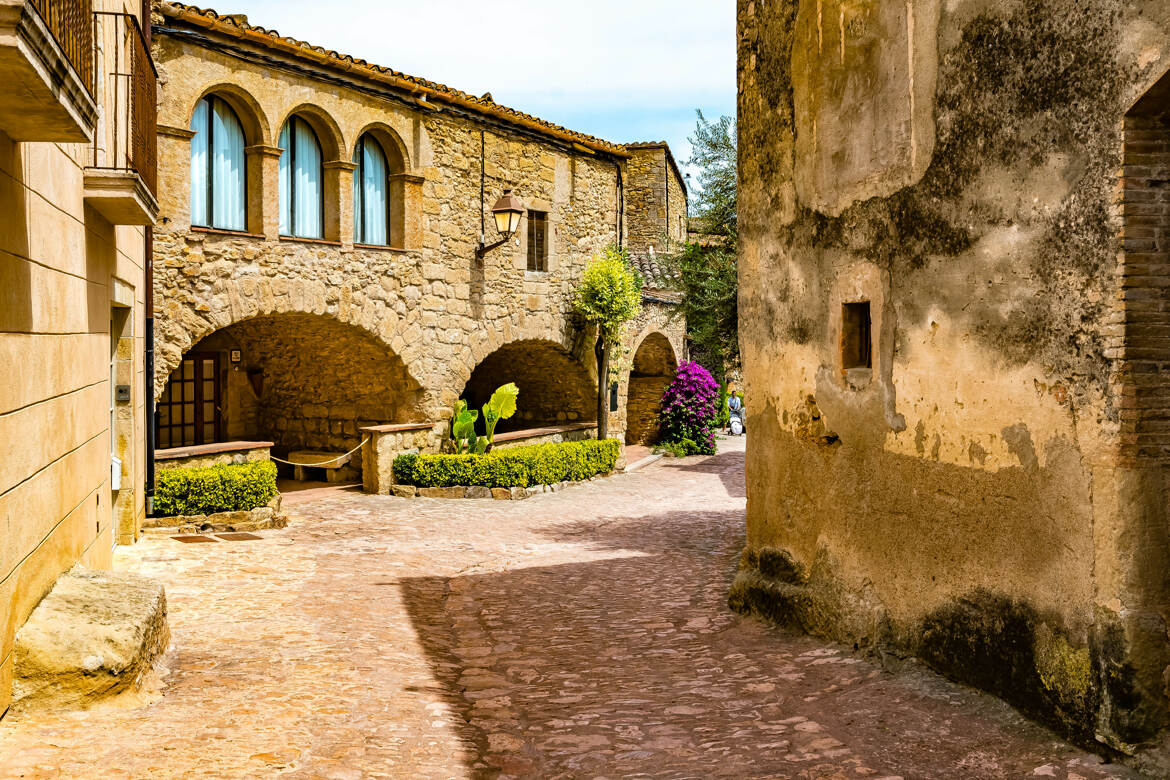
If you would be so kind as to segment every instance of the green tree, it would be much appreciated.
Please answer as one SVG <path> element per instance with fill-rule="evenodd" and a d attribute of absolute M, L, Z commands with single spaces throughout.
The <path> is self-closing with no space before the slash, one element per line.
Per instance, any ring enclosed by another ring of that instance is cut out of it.
<path fill-rule="evenodd" d="M 685 164 L 699 169 L 698 186 L 693 206 L 695 214 L 704 221 L 708 232 L 734 240 L 737 233 L 737 130 L 735 118 L 725 115 L 713 122 L 707 120 L 701 110 L 696 110 L 697 118 L 695 133 L 687 139 L 692 145 L 692 155 Z"/>
<path fill-rule="evenodd" d="M 595 346 L 598 374 L 598 394 L 597 399 L 598 439 L 605 439 L 608 435 L 608 410 L 609 360 L 611 348 L 619 342 L 623 325 L 639 314 L 641 305 L 642 280 L 632 267 L 626 250 L 610 245 L 599 254 L 594 256 L 583 272 L 574 294 L 573 306 L 586 322 L 596 326 L 598 334 Z"/>
<path fill-rule="evenodd" d="M 695 196 L 693 210 L 704 224 L 704 230 L 719 239 L 706 245 L 689 243 L 677 254 L 664 258 L 675 288 L 683 294 L 682 309 L 687 318 L 688 335 L 695 359 L 710 369 L 718 381 L 724 382 L 727 369 L 738 363 L 737 195 L 737 135 L 735 119 L 725 115 L 714 121 L 707 120 L 701 111 L 697 111 L 696 131 L 689 139 L 694 151 L 686 164 L 698 168 L 698 190 Z"/>

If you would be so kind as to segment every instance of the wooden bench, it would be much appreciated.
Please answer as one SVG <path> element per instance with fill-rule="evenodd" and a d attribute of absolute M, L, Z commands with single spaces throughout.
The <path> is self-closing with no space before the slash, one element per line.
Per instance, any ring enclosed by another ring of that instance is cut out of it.
<path fill-rule="evenodd" d="M 323 468 L 326 472 L 326 481 L 331 483 L 343 481 L 339 470 L 347 466 L 353 454 L 317 451 L 294 451 L 289 454 L 287 460 L 294 465 L 294 480 L 299 481 L 306 481 L 305 468 Z M 325 462 L 328 465 L 317 465 Z"/>

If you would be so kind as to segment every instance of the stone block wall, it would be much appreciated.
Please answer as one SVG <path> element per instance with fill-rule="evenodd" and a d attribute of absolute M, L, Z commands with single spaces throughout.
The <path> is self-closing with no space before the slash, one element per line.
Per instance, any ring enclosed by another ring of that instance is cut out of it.
<path fill-rule="evenodd" d="M 5 453 L 0 462 L 0 718 L 9 708 L 12 690 L 14 636 L 60 575 L 79 563 L 92 568 L 109 568 L 114 544 L 136 540 L 145 515 L 144 474 L 144 231 L 141 227 L 114 226 L 86 201 L 85 168 L 94 161 L 91 144 L 54 139 L 14 142 L 0 126 L 0 437 Z M 112 97 L 99 93 L 91 98 L 108 129 L 117 117 Z M 94 2 L 94 10 L 138 13 L 138 3 Z M 115 402 L 113 385 L 129 385 L 130 400 Z M 120 459 L 120 489 L 114 490 L 112 454 Z M 98 56 L 95 66 L 102 74 L 113 70 L 113 63 Z M 38 127 L 36 132 L 63 132 L 59 123 Z M 11 51 L 19 45 L 14 34 L 2 44 Z M 36 51 L 50 63 L 60 54 Z M 62 87 L 62 73 L 53 73 L 55 87 Z M 70 99 L 64 87 L 56 97 L 63 102 Z"/>
<path fill-rule="evenodd" d="M 633 254 L 647 254 L 652 250 L 658 254 L 668 253 L 686 241 L 688 207 L 686 186 L 667 146 L 663 144 L 633 144 L 629 147 L 632 154 L 627 163 L 627 182 L 625 190 L 628 242 L 628 247 Z"/>
<path fill-rule="evenodd" d="M 1156 256 L 1161 245 L 1158 141 L 1124 115 L 1146 93 L 1166 112 L 1165 93 L 1155 86 L 1170 66 L 1170 11 L 1144 1 L 1120 10 L 1105 1 L 1045 0 L 1025 7 L 984 5 L 961 9 L 930 0 L 905 4 L 740 0 L 740 338 L 749 408 L 748 539 L 732 604 L 861 646 L 888 644 L 908 648 L 947 674 L 998 694 L 1085 743 L 1100 741 L 1132 755 L 1159 739 L 1170 720 L 1163 678 L 1170 664 L 1165 616 L 1168 518 L 1158 496 L 1167 474 L 1160 459 L 1130 459 L 1127 446 L 1158 443 L 1160 283 Z M 841 348 L 861 337 L 853 304 L 868 304 L 869 360 L 861 366 Z"/>

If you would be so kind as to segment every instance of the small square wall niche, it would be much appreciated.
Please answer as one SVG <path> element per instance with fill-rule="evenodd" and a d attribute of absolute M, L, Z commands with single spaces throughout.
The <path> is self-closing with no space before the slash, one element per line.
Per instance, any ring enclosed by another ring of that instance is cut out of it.
<path fill-rule="evenodd" d="M 842 320 L 842 366 L 844 370 L 857 369 L 872 369 L 871 313 L 870 301 L 843 303 Z"/>

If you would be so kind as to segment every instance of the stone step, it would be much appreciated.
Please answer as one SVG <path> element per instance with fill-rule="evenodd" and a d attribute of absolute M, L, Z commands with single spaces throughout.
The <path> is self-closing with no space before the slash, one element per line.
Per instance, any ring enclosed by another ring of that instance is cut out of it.
<path fill-rule="evenodd" d="M 165 652 L 170 639 L 165 592 L 161 583 L 131 573 L 87 570 L 79 566 L 61 576 L 16 635 L 13 692 L 14 710 L 84 708 L 106 698 L 136 689 L 151 675 L 155 661 Z"/>

